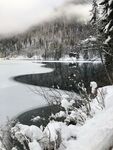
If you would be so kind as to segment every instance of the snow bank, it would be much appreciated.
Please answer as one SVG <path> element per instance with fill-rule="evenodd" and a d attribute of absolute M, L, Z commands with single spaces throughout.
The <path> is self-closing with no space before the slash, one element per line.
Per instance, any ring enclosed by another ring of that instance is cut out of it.
<path fill-rule="evenodd" d="M 109 87 L 104 87 L 103 90 L 106 91 L 105 102 L 105 109 L 103 111 L 99 111 L 93 118 L 86 121 L 85 126 L 84 124 L 81 128 L 80 126 L 77 136 L 77 140 L 71 140 L 66 143 L 67 148 L 65 149 L 68 150 L 76 150 L 74 149 L 81 150 L 108 150 L 112 145 L 113 147 L 113 115 L 110 114 L 113 114 L 113 86 L 107 86 Z"/>
<path fill-rule="evenodd" d="M 104 111 L 100 114 L 89 121 L 87 121 L 87 122 L 84 126 L 79 129 L 78 136 L 77 135 L 78 139 L 75 141 L 71 141 L 68 143 L 67 141 L 67 150 L 76 150 L 74 149 L 81 150 L 106 150 L 111 146 L 113 145 L 113 116 L 111 114 L 113 113 L 113 109 L 111 109 L 107 111 Z"/>

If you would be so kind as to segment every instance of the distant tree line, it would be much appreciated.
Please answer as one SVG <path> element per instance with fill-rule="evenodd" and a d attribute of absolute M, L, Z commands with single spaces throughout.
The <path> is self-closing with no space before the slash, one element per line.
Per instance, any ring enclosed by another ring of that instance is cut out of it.
<path fill-rule="evenodd" d="M 32 28 L 26 32 L 22 34 L 0 40 L 0 51 L 2 56 L 5 57 L 11 55 L 19 55 L 21 54 L 29 56 L 27 57 L 31 57 L 34 55 L 40 55 L 46 59 L 48 58 L 52 58 L 56 60 L 57 60 L 67 54 L 67 55 L 71 52 L 79 52 L 80 50 L 79 43 L 83 40 L 90 36 L 90 35 L 94 35 L 94 31 L 90 23 L 79 23 L 75 20 L 73 19 L 70 21 L 69 21 L 64 18 L 57 18 L 57 19 L 50 22 L 46 22 L 43 24 L 36 26 Z"/>

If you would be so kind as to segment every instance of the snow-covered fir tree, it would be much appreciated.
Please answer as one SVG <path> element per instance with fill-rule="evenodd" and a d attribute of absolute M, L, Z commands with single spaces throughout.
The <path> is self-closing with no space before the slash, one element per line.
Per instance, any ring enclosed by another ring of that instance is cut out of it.
<path fill-rule="evenodd" d="M 90 22 L 94 25 L 96 25 L 99 15 L 98 7 L 97 0 L 93 0 L 92 3 L 92 7 L 91 14 L 92 16 Z"/>
<path fill-rule="evenodd" d="M 101 0 L 103 1 L 99 4 L 102 6 L 102 11 L 103 9 L 102 15 L 103 15 L 101 20 L 102 30 L 103 37 L 105 38 L 104 42 L 105 46 L 105 51 L 106 55 L 105 53 L 106 64 L 109 70 L 109 68 L 111 68 L 112 63 L 113 65 L 113 0 Z"/>

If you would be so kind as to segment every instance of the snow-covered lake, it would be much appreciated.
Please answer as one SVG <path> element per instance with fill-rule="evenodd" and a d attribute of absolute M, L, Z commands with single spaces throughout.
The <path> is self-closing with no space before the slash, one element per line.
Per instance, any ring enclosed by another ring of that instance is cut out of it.
<path fill-rule="evenodd" d="M 30 90 L 31 89 L 29 88 L 34 86 L 22 84 L 14 81 L 11 78 L 18 75 L 33 74 L 52 72 L 52 69 L 45 68 L 42 64 L 38 63 L 33 63 L 32 61 L 8 60 L 1 60 L 0 63 L 0 124 L 4 123 L 6 121 L 7 117 L 10 119 L 16 115 L 27 110 L 41 106 L 45 105 L 46 103 L 46 102 L 42 96 L 37 95 Z"/>

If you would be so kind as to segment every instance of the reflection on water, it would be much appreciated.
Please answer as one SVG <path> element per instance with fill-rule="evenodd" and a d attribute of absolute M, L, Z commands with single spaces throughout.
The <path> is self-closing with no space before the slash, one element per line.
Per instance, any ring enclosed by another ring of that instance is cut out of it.
<path fill-rule="evenodd" d="M 20 76 L 14 78 L 15 80 L 23 83 L 30 84 L 38 86 L 47 87 L 52 88 L 52 87 L 64 90 L 73 91 L 78 92 L 78 86 L 77 86 L 79 82 L 83 82 L 88 90 L 89 91 L 90 80 L 91 81 L 95 81 L 97 82 L 99 87 L 103 86 L 108 85 L 110 84 L 105 72 L 103 65 L 98 63 L 99 64 L 93 63 L 85 63 L 81 64 L 77 63 L 70 63 L 66 64 L 62 63 L 46 63 L 46 67 L 52 68 L 56 69 L 53 72 L 44 74 L 35 74 Z"/>

